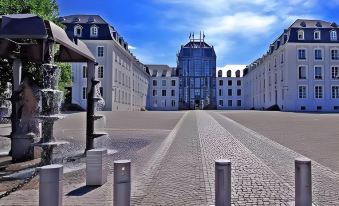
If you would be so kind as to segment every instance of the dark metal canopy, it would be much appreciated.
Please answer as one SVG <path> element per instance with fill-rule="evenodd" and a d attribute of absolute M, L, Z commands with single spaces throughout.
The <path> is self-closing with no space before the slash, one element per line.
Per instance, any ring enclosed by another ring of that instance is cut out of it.
<path fill-rule="evenodd" d="M 50 21 L 44 20 L 37 16 L 29 14 L 15 14 L 13 15 L 8 15 L 0 16 L 0 58 L 18 58 L 32 62 L 40 63 L 44 63 L 48 61 L 49 49 L 49 42 L 52 41 L 60 45 L 60 47 L 55 60 L 63 62 L 82 62 L 95 61 L 94 57 L 85 44 L 81 41 L 77 39 L 77 44 L 70 40 L 63 29 Z"/>

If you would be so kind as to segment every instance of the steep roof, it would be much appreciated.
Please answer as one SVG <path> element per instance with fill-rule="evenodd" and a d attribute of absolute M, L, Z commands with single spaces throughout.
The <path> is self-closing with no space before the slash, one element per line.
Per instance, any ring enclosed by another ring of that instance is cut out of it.
<path fill-rule="evenodd" d="M 298 19 L 289 27 L 292 28 L 335 28 L 337 27 L 335 23 L 332 23 L 321 20 L 312 20 L 302 19 Z"/>
<path fill-rule="evenodd" d="M 99 15 L 85 15 L 82 14 L 78 15 L 72 15 L 60 17 L 60 20 L 64 23 L 76 23 L 83 24 L 87 23 L 100 24 L 108 24 L 107 22 L 102 19 Z"/>
<path fill-rule="evenodd" d="M 205 42 L 199 41 L 191 41 L 187 43 L 184 47 L 189 48 L 210 48 L 212 47 Z"/>

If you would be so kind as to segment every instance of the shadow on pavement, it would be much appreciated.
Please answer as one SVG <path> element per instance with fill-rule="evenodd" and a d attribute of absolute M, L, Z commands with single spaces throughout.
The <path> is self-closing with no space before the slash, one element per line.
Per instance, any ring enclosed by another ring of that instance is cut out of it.
<path fill-rule="evenodd" d="M 100 187 L 101 186 L 85 186 L 87 185 L 83 186 L 74 190 L 70 191 L 67 195 L 68 196 L 81 196 L 86 194 Z"/>

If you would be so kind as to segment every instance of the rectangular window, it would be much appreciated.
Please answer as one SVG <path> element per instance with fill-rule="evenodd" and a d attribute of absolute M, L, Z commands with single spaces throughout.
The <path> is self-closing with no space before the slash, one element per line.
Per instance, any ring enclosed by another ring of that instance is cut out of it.
<path fill-rule="evenodd" d="M 162 80 L 162 86 L 166 86 L 166 80 Z"/>
<path fill-rule="evenodd" d="M 232 96 L 232 89 L 228 89 L 228 96 Z"/>
<path fill-rule="evenodd" d="M 157 90 L 153 90 L 153 96 L 157 96 Z"/>
<path fill-rule="evenodd" d="M 153 86 L 157 86 L 157 80 L 153 80 Z"/>
<path fill-rule="evenodd" d="M 103 91 L 103 87 L 100 87 L 99 89 L 101 97 L 103 97 L 103 93 L 104 95 Z"/>
<path fill-rule="evenodd" d="M 104 74 L 104 70 L 102 65 L 100 66 L 98 66 L 98 78 L 103 78 Z"/>
<path fill-rule="evenodd" d="M 241 105 L 241 100 L 237 100 L 237 106 L 240 107 Z"/>
<path fill-rule="evenodd" d="M 307 87 L 305 86 L 299 86 L 298 89 L 298 95 L 299 99 L 306 99 L 307 97 Z"/>
<path fill-rule="evenodd" d="M 219 86 L 223 86 L 223 80 L 219 80 Z"/>
<path fill-rule="evenodd" d="M 237 96 L 241 96 L 241 89 L 237 89 Z"/>
<path fill-rule="evenodd" d="M 332 78 L 333 79 L 339 79 L 339 67 L 337 66 L 332 66 L 332 76 L 331 74 Z"/>
<path fill-rule="evenodd" d="M 300 109 L 302 111 L 306 110 L 306 106 L 301 106 Z"/>
<path fill-rule="evenodd" d="M 339 99 L 339 86 L 332 86 L 332 98 L 335 99 Z"/>
<path fill-rule="evenodd" d="M 333 29 L 330 33 L 330 37 L 331 41 L 336 41 L 337 39 L 337 32 L 334 30 Z"/>
<path fill-rule="evenodd" d="M 222 96 L 222 89 L 219 89 L 219 96 Z"/>
<path fill-rule="evenodd" d="M 83 66 L 82 69 L 82 76 L 83 78 L 87 78 L 87 66 Z"/>
<path fill-rule="evenodd" d="M 314 50 L 315 52 L 315 60 L 322 60 L 322 50 L 320 49 L 316 49 Z"/>
<path fill-rule="evenodd" d="M 331 52 L 331 59 L 334 60 L 339 60 L 339 56 L 338 51 L 337 49 L 332 49 Z"/>
<path fill-rule="evenodd" d="M 298 49 L 298 59 L 301 60 L 305 60 L 306 58 L 306 50 L 304 49 Z"/>
<path fill-rule="evenodd" d="M 171 96 L 175 96 L 175 90 L 171 90 Z"/>
<path fill-rule="evenodd" d="M 318 99 L 322 99 L 323 97 L 323 86 L 319 85 L 318 85 L 314 87 L 315 91 L 314 90 L 315 96 L 315 98 Z"/>
<path fill-rule="evenodd" d="M 166 90 L 162 90 L 162 96 L 166 96 Z"/>
<path fill-rule="evenodd" d="M 323 78 L 322 69 L 323 68 L 319 66 L 315 66 L 314 69 L 314 79 L 317 80 L 322 80 Z"/>
<path fill-rule="evenodd" d="M 306 79 L 307 79 L 307 70 L 306 66 L 300 66 L 298 67 L 299 79 L 303 80 Z"/>
<path fill-rule="evenodd" d="M 232 86 L 232 80 L 228 80 L 228 86 Z"/>
<path fill-rule="evenodd" d="M 174 101 L 173 99 L 171 102 L 172 107 L 175 107 L 176 103 L 175 99 Z"/>
<path fill-rule="evenodd" d="M 97 49 L 97 56 L 99 57 L 103 57 L 104 55 L 104 47 L 102 46 L 98 46 Z"/>
<path fill-rule="evenodd" d="M 219 100 L 219 106 L 221 106 L 222 108 L 223 104 L 223 100 Z"/>
<path fill-rule="evenodd" d="M 232 107 L 232 100 L 228 100 L 228 106 L 231 107 Z"/>
<path fill-rule="evenodd" d="M 315 31 L 314 34 L 314 40 L 320 40 L 321 39 L 321 35 L 320 31 Z"/>
<path fill-rule="evenodd" d="M 82 99 L 87 99 L 87 87 L 83 87 L 82 90 Z"/>
<path fill-rule="evenodd" d="M 241 80 L 237 80 L 237 86 L 241 86 Z"/>
<path fill-rule="evenodd" d="M 174 80 L 172 80 L 171 83 L 172 86 L 175 86 L 176 85 L 176 81 Z"/>

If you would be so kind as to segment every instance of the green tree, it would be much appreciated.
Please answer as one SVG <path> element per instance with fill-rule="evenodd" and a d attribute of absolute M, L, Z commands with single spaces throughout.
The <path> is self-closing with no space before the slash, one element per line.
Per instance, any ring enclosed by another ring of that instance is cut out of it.
<path fill-rule="evenodd" d="M 57 20 L 59 15 L 58 11 L 58 7 L 55 0 L 0 0 L 0 15 L 12 14 L 25 13 L 29 13 L 37 15 L 47 20 L 54 21 L 52 22 L 58 23 Z M 2 95 L 7 88 L 7 82 L 12 82 L 12 71 L 11 66 L 13 61 L 9 59 L 0 59 L 0 100 Z M 41 86 L 42 79 L 42 75 L 40 69 L 40 65 L 27 62 L 23 62 L 23 76 L 29 77 L 35 80 L 37 84 Z M 65 74 L 60 76 L 65 77 Z M 60 68 L 62 69 L 66 67 Z"/>
<path fill-rule="evenodd" d="M 60 69 L 60 73 L 59 90 L 64 91 L 65 103 L 72 101 L 68 98 L 70 98 L 70 93 L 68 89 L 66 88 L 69 87 L 71 84 L 71 75 L 72 77 L 71 70 L 71 65 L 67 63 L 58 63 L 58 65 Z"/>
<path fill-rule="evenodd" d="M 58 11 L 58 7 L 56 3 L 56 0 L 0 0 L 0 15 L 8 14 L 29 13 L 37 15 L 45 19 L 53 21 L 56 21 L 59 15 Z"/>

